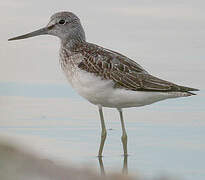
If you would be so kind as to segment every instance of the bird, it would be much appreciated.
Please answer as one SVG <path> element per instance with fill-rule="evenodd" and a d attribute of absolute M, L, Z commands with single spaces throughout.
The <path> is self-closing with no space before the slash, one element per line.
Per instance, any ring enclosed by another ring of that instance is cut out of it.
<path fill-rule="evenodd" d="M 101 139 L 98 153 L 98 157 L 102 157 L 103 148 L 107 136 L 107 132 L 103 114 L 103 108 L 116 108 L 119 113 L 122 130 L 121 140 L 123 148 L 124 156 L 128 156 L 127 145 L 128 139 L 124 121 L 123 112 L 123 108 L 138 107 L 148 105 L 163 100 L 171 98 L 186 97 L 196 95 L 191 91 L 198 91 L 198 89 L 182 86 L 159 78 L 152 75 L 136 62 L 122 54 L 95 44 L 87 42 L 84 29 L 78 16 L 72 12 L 62 11 L 63 12 L 58 12 L 51 16 L 48 24 L 44 27 L 40 29 L 23 35 L 8 39 L 8 41 L 28 38 L 41 35 L 51 35 L 60 38 L 60 65 L 71 86 L 76 90 L 78 94 L 86 99 L 91 103 L 97 106 L 98 108 L 101 124 Z"/>

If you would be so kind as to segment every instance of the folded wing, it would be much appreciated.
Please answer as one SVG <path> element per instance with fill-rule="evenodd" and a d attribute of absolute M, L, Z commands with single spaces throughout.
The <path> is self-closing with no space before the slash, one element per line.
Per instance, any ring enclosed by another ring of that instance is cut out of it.
<path fill-rule="evenodd" d="M 93 44 L 87 43 L 86 46 L 80 47 L 77 51 L 83 55 L 84 59 L 78 66 L 79 68 L 88 72 L 93 73 L 97 76 L 99 76 L 103 79 L 108 79 L 114 81 L 114 88 L 122 88 L 135 91 L 150 91 L 167 92 L 171 92 L 175 91 L 183 92 L 196 91 L 197 89 L 181 86 L 175 84 L 158 78 L 151 75 L 138 64 L 134 61 L 121 54 L 98 46 Z"/>

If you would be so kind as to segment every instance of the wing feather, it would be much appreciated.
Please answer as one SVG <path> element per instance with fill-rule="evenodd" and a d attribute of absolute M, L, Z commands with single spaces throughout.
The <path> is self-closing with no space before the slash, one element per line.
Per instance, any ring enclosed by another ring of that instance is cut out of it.
<path fill-rule="evenodd" d="M 88 72 L 93 73 L 97 76 L 99 76 L 103 79 L 109 79 L 113 81 L 115 88 L 122 88 L 135 91 L 158 91 L 162 92 L 169 91 L 180 91 L 184 92 L 196 90 L 198 89 L 189 88 L 181 86 L 175 84 L 158 78 L 151 75 L 138 64 L 134 61 L 121 54 L 101 47 L 90 43 L 86 43 L 86 46 L 81 47 L 77 50 L 78 54 L 79 52 L 84 56 L 84 60 L 78 64 L 79 68 Z"/>

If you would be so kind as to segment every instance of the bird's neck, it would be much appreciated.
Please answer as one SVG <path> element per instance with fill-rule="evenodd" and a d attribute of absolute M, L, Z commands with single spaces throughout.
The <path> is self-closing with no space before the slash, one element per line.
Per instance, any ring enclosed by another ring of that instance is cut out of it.
<path fill-rule="evenodd" d="M 70 51 L 71 53 L 73 51 L 78 47 L 85 43 L 87 41 L 81 41 L 77 40 L 77 41 L 74 39 L 70 39 L 70 40 L 65 42 L 61 40 L 61 47 L 63 47 Z"/>
<path fill-rule="evenodd" d="M 85 33 L 82 26 L 81 25 L 80 23 L 79 26 L 76 27 L 76 29 L 69 33 L 65 38 L 61 39 L 61 45 L 67 48 L 67 49 L 72 51 L 72 49 L 74 49 L 80 45 L 86 42 Z"/>

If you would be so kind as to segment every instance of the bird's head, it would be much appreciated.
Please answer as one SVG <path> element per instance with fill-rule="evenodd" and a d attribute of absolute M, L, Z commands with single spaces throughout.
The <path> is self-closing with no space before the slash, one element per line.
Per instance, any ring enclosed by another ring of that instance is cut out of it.
<path fill-rule="evenodd" d="M 76 15 L 71 12 L 58 12 L 51 16 L 50 20 L 47 26 L 35 31 L 19 36 L 12 38 L 9 39 L 9 41 L 14 40 L 18 40 L 36 36 L 43 35 L 51 35 L 59 37 L 61 40 L 62 41 L 64 42 L 72 40 L 77 41 L 85 41 L 85 34 L 82 26 L 80 22 L 80 20 Z"/>

